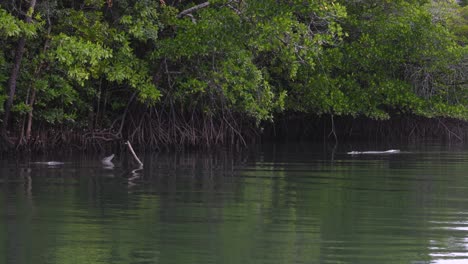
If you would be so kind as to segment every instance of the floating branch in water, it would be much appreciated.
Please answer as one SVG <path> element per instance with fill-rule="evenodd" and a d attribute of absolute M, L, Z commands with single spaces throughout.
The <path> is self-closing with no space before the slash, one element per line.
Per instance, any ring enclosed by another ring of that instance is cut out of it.
<path fill-rule="evenodd" d="M 46 162 L 32 162 L 32 164 L 37 164 L 51 166 L 58 166 L 66 164 L 64 162 L 56 161 L 48 161 Z"/>
<path fill-rule="evenodd" d="M 109 155 L 111 156 L 103 157 L 105 158 L 101 159 L 101 162 L 104 166 L 104 168 L 109 169 L 113 169 L 115 166 L 113 162 L 112 163 L 112 159 L 113 159 L 115 155 L 113 154 Z"/>
<path fill-rule="evenodd" d="M 110 161 L 114 158 L 115 154 L 111 154 L 110 156 L 104 157 L 101 161 L 101 162 L 106 163 L 112 162 Z"/>
<path fill-rule="evenodd" d="M 400 150 L 394 149 L 389 149 L 391 150 L 383 151 L 353 151 L 346 153 L 351 155 L 366 154 L 393 154 L 400 153 Z"/>

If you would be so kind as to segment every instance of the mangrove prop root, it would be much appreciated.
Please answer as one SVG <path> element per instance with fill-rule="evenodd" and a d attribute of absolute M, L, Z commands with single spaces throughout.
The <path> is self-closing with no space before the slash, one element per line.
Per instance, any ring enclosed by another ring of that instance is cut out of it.
<path fill-rule="evenodd" d="M 241 116 L 231 113 L 206 114 L 200 111 L 190 109 L 185 111 L 156 108 L 138 109 L 133 103 L 125 119 L 125 125 L 121 127 L 121 117 L 117 122 L 105 129 L 97 129 L 87 130 L 63 127 L 59 129 L 50 126 L 46 123 L 35 122 L 31 139 L 22 144 L 20 149 L 28 150 L 48 150 L 67 147 L 82 150 L 93 150 L 100 151 L 108 147 L 120 147 L 123 139 L 127 140 L 142 149 L 157 150 L 164 148 L 174 148 L 178 149 L 194 147 L 209 148 L 222 145 L 245 146 L 261 137 L 266 138 L 271 137 L 283 139 L 303 138 L 305 139 L 328 140 L 327 135 L 346 140 L 401 140 L 416 141 L 426 139 L 434 139 L 461 142 L 468 138 L 468 123 L 454 119 L 440 118 L 427 118 L 411 117 L 393 118 L 389 120 L 377 120 L 345 118 L 337 116 L 315 117 L 289 116 L 284 119 L 279 117 L 275 119 L 275 124 L 271 123 L 269 128 L 267 123 L 264 132 L 260 135 L 260 129 L 256 124 Z M 330 134 L 330 124 L 332 128 L 332 134 Z"/>
<path fill-rule="evenodd" d="M 137 161 L 141 168 L 142 166 L 143 168 L 143 163 L 141 161 L 138 157 L 133 149 L 133 148 L 130 142 L 128 141 L 124 143 L 127 145 L 130 152 L 133 156 L 136 161 Z"/>

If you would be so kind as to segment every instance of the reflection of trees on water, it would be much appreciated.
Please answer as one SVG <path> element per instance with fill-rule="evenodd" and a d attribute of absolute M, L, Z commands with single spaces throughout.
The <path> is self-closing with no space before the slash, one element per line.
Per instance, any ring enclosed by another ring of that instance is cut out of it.
<path fill-rule="evenodd" d="M 457 212 L 467 212 L 465 173 L 468 165 L 453 161 L 448 166 L 445 157 L 351 159 L 337 151 L 332 162 L 326 152 L 309 158 L 299 146 L 291 155 L 273 147 L 273 151 L 253 151 L 249 153 L 219 152 L 213 154 L 189 153 L 146 155 L 143 170 L 123 166 L 121 157 L 116 160 L 114 169 L 109 170 L 93 165 L 94 159 L 83 159 L 75 164 L 57 168 L 33 168 L 23 171 L 23 179 L 14 184 L 2 185 L 5 195 L 16 202 L 1 200 L 8 207 L 4 214 L 13 218 L 0 217 L 0 225 L 6 225 L 17 236 L 8 241 L 10 248 L 23 245 L 23 250 L 12 250 L 10 254 L 29 256 L 45 256 L 53 263 L 68 263 L 74 260 L 84 263 L 266 263 L 412 263 L 431 263 L 443 257 L 435 254 L 466 251 L 466 238 L 467 214 L 461 215 Z M 16 232 L 26 223 L 31 227 L 23 232 Z M 31 177 L 31 187 L 28 192 L 26 177 Z"/>

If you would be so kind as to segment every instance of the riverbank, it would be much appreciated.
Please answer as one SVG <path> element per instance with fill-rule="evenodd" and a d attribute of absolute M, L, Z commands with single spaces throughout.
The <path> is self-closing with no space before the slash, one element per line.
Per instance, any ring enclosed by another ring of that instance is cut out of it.
<path fill-rule="evenodd" d="M 266 127 L 262 138 L 278 140 L 293 140 L 336 141 L 387 141 L 392 140 L 414 142 L 426 140 L 434 140 L 445 142 L 459 143 L 464 142 L 468 139 L 468 122 L 461 120 L 450 118 L 429 118 L 411 115 L 403 116 L 395 116 L 387 120 L 377 120 L 366 118 L 338 117 L 333 117 L 329 115 L 319 117 L 299 114 L 295 115 L 284 115 L 277 118 L 277 122 Z"/>
<path fill-rule="evenodd" d="M 302 141 L 328 142 L 371 141 L 392 141 L 415 142 L 430 140 L 434 140 L 442 142 L 459 143 L 465 142 L 468 138 L 468 122 L 449 118 L 426 118 L 415 116 L 404 116 L 394 117 L 387 120 L 374 120 L 366 118 L 335 117 L 330 115 L 318 116 L 310 116 L 298 114 L 289 114 L 275 117 L 276 122 L 265 122 L 257 126 L 245 123 L 207 122 L 197 123 L 185 123 L 158 125 L 151 125 L 152 120 L 145 120 L 146 127 L 126 127 L 119 132 L 111 129 L 97 129 L 93 130 L 61 127 L 61 129 L 53 128 L 38 130 L 27 140 L 16 137 L 8 137 L 8 142 L 2 139 L 1 148 L 3 152 L 14 151 L 50 151 L 56 149 L 64 149 L 80 151 L 101 151 L 107 149 L 118 149 L 122 147 L 124 142 L 128 140 L 139 150 L 196 149 L 226 147 L 242 148 L 259 142 L 276 141 L 289 141 L 293 142 Z"/>

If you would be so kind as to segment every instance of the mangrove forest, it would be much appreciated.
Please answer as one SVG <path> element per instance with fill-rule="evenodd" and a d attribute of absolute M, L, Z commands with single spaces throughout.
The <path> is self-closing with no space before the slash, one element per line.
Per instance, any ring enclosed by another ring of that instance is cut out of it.
<path fill-rule="evenodd" d="M 246 144 L 258 136 L 283 137 L 290 130 L 299 135 L 310 133 L 332 140 L 356 133 L 366 134 L 366 127 L 374 133 L 391 127 L 405 136 L 424 136 L 438 128 L 451 138 L 461 140 L 468 131 L 468 47 L 468 1 L 440 0 L 101 0 L 1 0 L 0 5 L 0 128 L 2 149 L 24 148 L 40 149 L 63 146 L 89 147 L 96 144 L 129 141 L 140 147 L 181 146 L 209 146 L 225 144 Z"/>

